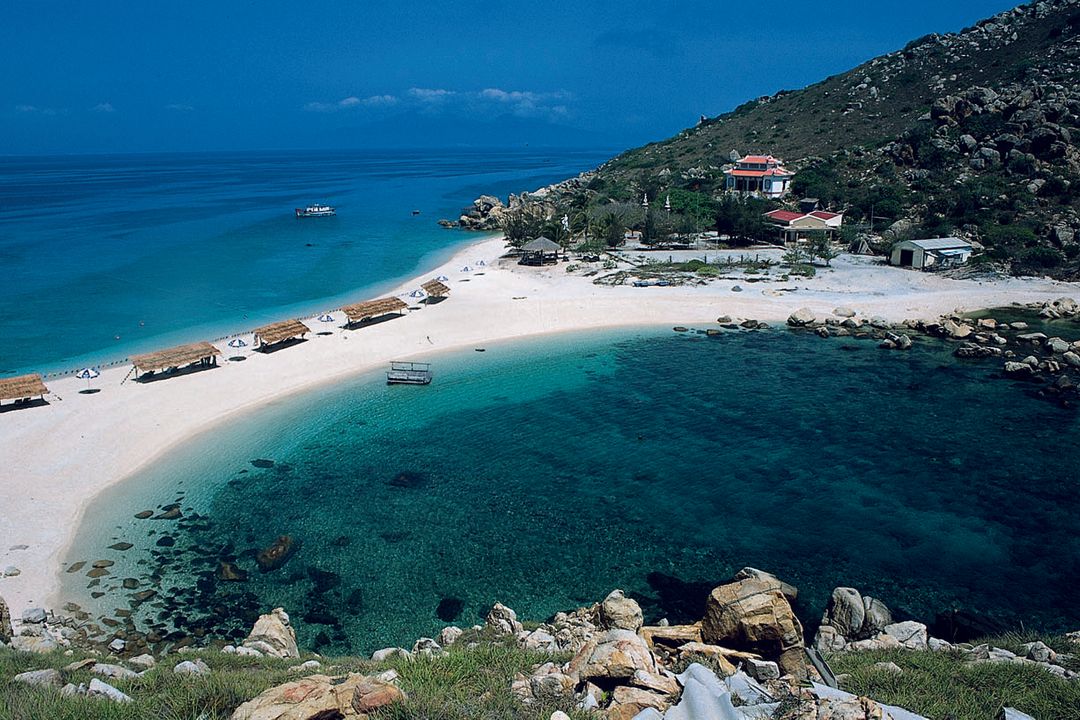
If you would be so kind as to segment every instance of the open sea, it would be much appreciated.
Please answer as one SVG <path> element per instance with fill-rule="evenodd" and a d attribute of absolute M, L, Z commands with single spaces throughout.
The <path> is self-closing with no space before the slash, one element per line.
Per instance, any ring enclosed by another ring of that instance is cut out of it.
<path fill-rule="evenodd" d="M 53 372 L 124 359 L 129 353 L 159 349 L 183 342 L 211 339 L 289 317 L 313 313 L 385 291 L 449 255 L 476 235 L 445 230 L 435 223 L 442 217 L 457 219 L 460 209 L 482 193 L 501 195 L 535 189 L 595 167 L 612 155 L 612 151 L 518 150 L 370 151 L 38 157 L 0 157 L 0 376 L 26 372 Z M 296 219 L 293 209 L 322 201 L 337 206 L 337 217 Z"/>
<path fill-rule="evenodd" d="M 114 560 L 109 576 L 88 579 L 86 566 L 66 576 L 65 596 L 106 615 L 133 607 L 139 627 L 165 637 L 242 638 L 256 615 L 278 605 L 290 611 L 303 648 L 323 653 L 367 652 L 433 635 L 445 624 L 476 624 L 497 599 L 532 621 L 596 601 L 617 586 L 639 599 L 648 621 L 700 619 L 707 591 L 747 564 L 771 571 L 801 588 L 797 612 L 813 625 L 834 586 L 847 584 L 884 600 L 898 617 L 933 621 L 937 613 L 959 608 L 1016 627 L 1059 630 L 1080 628 L 1080 507 L 1075 470 L 1080 464 L 1078 412 L 1034 397 L 1035 386 L 992 378 L 995 362 L 955 360 L 944 342 L 920 341 L 911 352 L 882 352 L 873 342 L 811 336 L 778 328 L 760 332 L 730 331 L 718 337 L 653 329 L 567 335 L 490 345 L 487 350 L 435 356 L 436 381 L 429 387 L 388 387 L 375 374 L 280 402 L 208 431 L 95 501 L 66 562 Z M 284 534 L 292 537 L 295 551 L 282 567 L 263 573 L 255 554 Z M 184 519 L 135 519 L 141 511 L 163 512 L 175 504 Z M 241 580 L 220 578 L 224 561 Z M 157 593 L 140 603 L 133 596 L 149 589 Z"/>

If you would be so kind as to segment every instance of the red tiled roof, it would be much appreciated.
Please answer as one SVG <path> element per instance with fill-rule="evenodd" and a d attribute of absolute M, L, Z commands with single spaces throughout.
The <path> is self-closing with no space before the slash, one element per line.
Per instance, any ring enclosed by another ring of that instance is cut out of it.
<path fill-rule="evenodd" d="M 826 220 L 833 219 L 841 215 L 838 213 L 834 213 L 826 211 L 819 211 L 810 212 L 810 215 L 819 219 Z"/>
<path fill-rule="evenodd" d="M 763 177 L 770 173 L 769 171 L 761 170 L 749 170 L 736 168 L 728 171 L 728 174 L 739 177 Z"/>
<path fill-rule="evenodd" d="M 765 164 L 771 162 L 779 162 L 777 159 L 770 155 L 748 155 L 739 160 L 740 163 L 746 163 Z"/>
<path fill-rule="evenodd" d="M 806 216 L 802 213 L 784 210 L 774 210 L 765 214 L 766 216 L 778 221 L 788 224 Z"/>

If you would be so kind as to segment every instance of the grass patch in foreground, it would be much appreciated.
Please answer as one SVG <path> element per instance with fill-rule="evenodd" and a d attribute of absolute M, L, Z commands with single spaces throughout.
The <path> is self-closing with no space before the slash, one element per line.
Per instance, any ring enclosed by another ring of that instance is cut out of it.
<path fill-rule="evenodd" d="M 302 673 L 289 671 L 308 657 L 290 661 L 227 655 L 212 650 L 168 657 L 140 678 L 125 680 L 99 678 L 133 698 L 133 703 L 119 704 L 100 698 L 63 698 L 56 688 L 36 688 L 13 682 L 12 677 L 20 672 L 50 668 L 60 669 L 89 655 L 77 652 L 72 658 L 59 653 L 35 655 L 0 648 L 0 720 L 192 720 L 226 720 L 239 705 L 269 688 L 312 674 L 342 675 L 350 671 L 374 674 L 394 667 L 401 676 L 400 685 L 410 698 L 406 705 L 382 710 L 373 717 L 397 720 L 465 720 L 469 718 L 547 719 L 554 710 L 562 709 L 578 720 L 594 717 L 566 706 L 552 705 L 524 708 L 509 692 L 514 675 L 544 661 L 566 662 L 568 655 L 552 656 L 501 645 L 482 645 L 474 649 L 452 649 L 447 657 L 436 659 L 422 658 L 374 663 L 359 657 L 319 658 L 322 668 Z M 172 672 L 176 662 L 201 657 L 214 672 L 202 677 L 180 676 Z M 64 674 L 64 682 L 87 683 L 95 676 L 84 670 Z"/>
<path fill-rule="evenodd" d="M 969 663 L 960 652 L 943 652 L 893 650 L 833 654 L 827 659 L 835 673 L 851 675 L 841 686 L 844 690 L 908 709 L 934 720 L 996 720 L 1002 706 L 1013 707 L 1039 720 L 1080 720 L 1080 683 L 1059 678 L 1039 667 L 1007 663 Z M 873 666 L 879 662 L 893 662 L 904 671 L 899 676 Z"/>

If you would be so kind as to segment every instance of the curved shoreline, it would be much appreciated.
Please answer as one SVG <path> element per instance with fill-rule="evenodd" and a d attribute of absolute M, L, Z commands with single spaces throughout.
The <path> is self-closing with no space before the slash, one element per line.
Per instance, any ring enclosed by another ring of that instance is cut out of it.
<path fill-rule="evenodd" d="M 82 396 L 83 382 L 72 377 L 52 381 L 50 405 L 0 413 L 0 465 L 8 478 L 0 486 L 0 566 L 16 565 L 22 574 L 0 580 L 0 593 L 16 611 L 31 605 L 56 605 L 63 560 L 92 499 L 104 489 L 132 476 L 193 436 L 237 414 L 252 411 L 270 402 L 380 368 L 393 359 L 419 357 L 499 341 L 566 331 L 636 326 L 712 323 L 721 315 L 779 322 L 804 305 L 825 314 L 840 304 L 894 321 L 915 317 L 936 317 L 964 305 L 970 309 L 1047 299 L 1080 292 L 1080 285 L 1036 279 L 1013 279 L 990 283 L 959 281 L 871 264 L 860 258 L 844 258 L 813 280 L 780 282 L 747 285 L 743 293 L 733 293 L 731 281 L 663 288 L 604 287 L 566 271 L 566 265 L 527 269 L 499 259 L 504 249 L 502 239 L 488 239 L 461 249 L 446 263 L 396 288 L 397 295 L 440 273 L 450 276 L 451 295 L 443 302 L 397 319 L 353 331 L 339 330 L 269 355 L 251 354 L 244 363 L 224 362 L 220 368 L 145 384 L 122 381 L 128 368 L 107 369 L 94 383 L 102 392 Z M 484 274 L 461 273 L 461 266 L 485 260 Z"/>

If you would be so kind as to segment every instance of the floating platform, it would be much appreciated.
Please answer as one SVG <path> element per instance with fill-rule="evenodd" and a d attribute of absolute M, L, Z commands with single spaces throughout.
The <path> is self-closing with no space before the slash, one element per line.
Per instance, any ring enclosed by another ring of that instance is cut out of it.
<path fill-rule="evenodd" d="M 430 368 L 430 363 L 410 362 L 394 361 L 386 375 L 388 385 L 396 384 L 426 385 L 431 383 L 432 375 Z"/>

